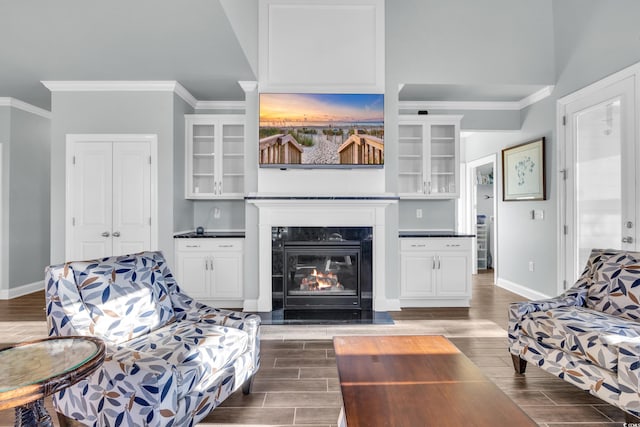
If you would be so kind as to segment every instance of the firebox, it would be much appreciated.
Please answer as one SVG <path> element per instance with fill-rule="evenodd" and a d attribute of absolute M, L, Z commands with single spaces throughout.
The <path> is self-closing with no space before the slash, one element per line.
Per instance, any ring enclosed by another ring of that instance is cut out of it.
<path fill-rule="evenodd" d="M 284 249 L 284 309 L 315 308 L 319 306 L 325 308 L 360 308 L 360 269 L 361 249 L 359 241 L 340 241 L 308 242 L 285 242 Z"/>
<path fill-rule="evenodd" d="M 334 310 L 368 311 L 372 310 L 372 227 L 272 227 L 272 274 L 273 292 L 272 305 L 274 311 L 282 309 L 287 312 Z"/>

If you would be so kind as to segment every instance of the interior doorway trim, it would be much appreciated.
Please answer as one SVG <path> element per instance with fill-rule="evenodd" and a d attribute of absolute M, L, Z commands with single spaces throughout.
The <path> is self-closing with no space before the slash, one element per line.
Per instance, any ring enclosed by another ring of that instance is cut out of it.
<path fill-rule="evenodd" d="M 69 213 L 73 211 L 72 206 L 73 200 L 71 196 L 72 186 L 71 179 L 71 171 L 73 166 L 74 148 L 75 143 L 110 142 L 127 142 L 131 141 L 142 142 L 148 142 L 150 146 L 151 176 L 151 180 L 150 184 L 151 188 L 150 200 L 151 204 L 151 221 L 150 250 L 157 250 L 159 237 L 158 204 L 158 138 L 156 134 L 66 134 L 65 194 L 65 257 L 68 261 L 73 235 L 72 215 Z"/>
<path fill-rule="evenodd" d="M 556 133 L 558 142 L 556 150 L 558 161 L 558 176 L 556 189 L 558 194 L 557 213 L 557 253 L 559 257 L 557 268 L 557 294 L 561 294 L 574 283 L 567 283 L 567 255 L 568 235 L 570 231 L 567 217 L 569 206 L 567 186 L 567 146 L 570 142 L 567 135 L 567 109 L 569 105 L 581 99 L 594 96 L 609 86 L 621 83 L 625 80 L 631 78 L 634 82 L 635 92 L 633 100 L 636 109 L 633 136 L 634 145 L 640 141 L 640 118 L 637 113 L 640 107 L 640 62 L 632 65 L 558 99 L 556 103 Z M 640 150 L 636 150 L 636 157 L 635 161 L 639 161 Z"/>
<path fill-rule="evenodd" d="M 497 166 L 497 154 L 495 153 L 466 163 L 466 191 L 465 228 L 467 232 L 474 234 L 477 232 L 475 215 L 476 210 L 473 203 L 474 191 L 474 181 L 476 177 L 475 169 L 480 166 L 491 164 L 494 172 L 493 191 L 493 208 L 494 222 L 493 220 L 494 235 L 490 246 L 493 257 L 492 263 L 494 275 L 494 279 L 493 284 L 497 283 L 499 262 L 499 258 L 497 255 L 497 244 L 499 232 L 498 209 L 497 209 L 499 173 Z M 473 254 L 473 273 L 477 275 L 477 253 L 474 249 Z"/>

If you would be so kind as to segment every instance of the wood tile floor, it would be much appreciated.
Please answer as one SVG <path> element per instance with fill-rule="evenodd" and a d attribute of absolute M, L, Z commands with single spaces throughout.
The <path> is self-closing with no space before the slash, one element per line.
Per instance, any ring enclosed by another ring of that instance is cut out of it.
<path fill-rule="evenodd" d="M 408 309 L 391 313 L 396 325 L 370 325 L 318 327 L 302 325 L 280 326 L 264 326 L 262 332 L 262 366 L 256 378 L 252 395 L 245 396 L 238 392 L 213 411 L 200 425 L 205 426 L 259 426 L 264 425 L 322 427 L 335 426 L 341 406 L 341 397 L 331 339 L 332 335 L 359 334 L 441 334 L 446 336 L 541 426 L 565 427 L 624 426 L 623 412 L 558 379 L 533 366 L 528 366 L 526 376 L 515 375 L 506 347 L 507 307 L 510 302 L 524 300 L 519 296 L 492 285 L 493 273 L 474 276 L 474 294 L 471 308 Z M 46 336 L 43 293 L 39 292 L 20 298 L 0 302 L 0 346 Z M 13 426 L 13 410 L 0 411 L 0 426 Z M 46 399 L 47 408 L 52 412 L 50 399 Z M 437 420 L 430 420 L 425 424 L 438 425 Z"/>

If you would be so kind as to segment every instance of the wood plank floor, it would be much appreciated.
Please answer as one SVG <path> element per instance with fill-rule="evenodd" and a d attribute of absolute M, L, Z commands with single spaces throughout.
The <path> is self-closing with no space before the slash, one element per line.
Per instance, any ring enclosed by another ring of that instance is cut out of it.
<path fill-rule="evenodd" d="M 397 324 L 393 327 L 366 327 L 345 329 L 333 328 L 329 333 L 342 334 L 399 334 L 421 332 L 445 335 L 481 369 L 484 374 L 504 391 L 542 427 L 569 427 L 622 426 L 625 420 L 623 412 L 558 379 L 533 366 L 529 366 L 525 376 L 515 375 L 507 349 L 506 334 L 508 303 L 524 299 L 493 285 L 493 273 L 474 275 L 473 299 L 471 308 L 408 309 L 391 313 Z M 262 366 L 255 381 L 253 393 L 247 397 L 238 392 L 229 398 L 200 424 L 204 426 L 221 425 L 263 425 L 323 427 L 335 426 L 341 406 L 341 397 L 332 343 L 326 332 L 319 335 L 318 328 L 289 326 L 265 327 L 263 328 L 262 355 Z M 11 300 L 0 300 L 0 347 L 46 335 L 43 292 L 39 292 Z M 13 410 L 0 411 L 0 426 L 13 426 Z M 46 398 L 46 405 L 51 411 L 51 400 Z M 438 425 L 437 420 L 429 420 L 429 424 Z"/>

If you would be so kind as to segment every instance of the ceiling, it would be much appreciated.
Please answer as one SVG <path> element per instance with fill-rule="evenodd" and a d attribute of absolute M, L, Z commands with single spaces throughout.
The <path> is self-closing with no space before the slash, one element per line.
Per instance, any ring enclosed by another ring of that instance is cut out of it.
<path fill-rule="evenodd" d="M 186 2 L 159 0 L 120 0 L 98 1 L 76 0 L 3 0 L 0 7 L 0 97 L 11 97 L 50 111 L 51 94 L 41 81 L 178 81 L 199 101 L 235 101 L 244 99 L 244 93 L 237 81 L 258 80 L 225 11 L 234 6 L 236 28 L 242 31 L 242 26 L 253 19 L 248 12 L 257 2 L 234 3 L 230 6 L 229 0 L 190 0 Z M 517 102 L 542 89 L 543 85 L 497 85 L 405 84 L 399 95 L 401 101 Z"/>
<path fill-rule="evenodd" d="M 50 109 L 51 99 L 50 92 L 39 82 L 63 80 L 140 80 L 147 81 L 176 80 L 198 100 L 244 100 L 244 93 L 237 82 L 256 78 L 221 5 L 218 0 L 190 0 L 186 3 L 178 1 L 140 0 L 132 1 L 117 0 L 101 1 L 73 0 L 52 1 L 48 0 L 5 0 L 0 5 L 0 97 L 12 97 L 44 109 Z"/>

